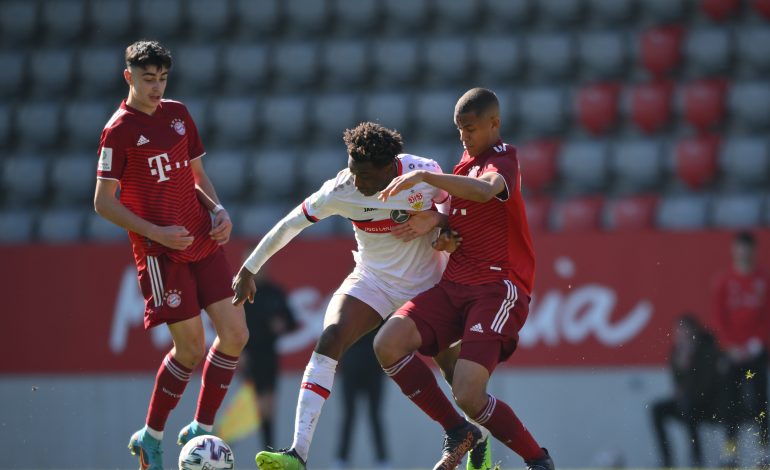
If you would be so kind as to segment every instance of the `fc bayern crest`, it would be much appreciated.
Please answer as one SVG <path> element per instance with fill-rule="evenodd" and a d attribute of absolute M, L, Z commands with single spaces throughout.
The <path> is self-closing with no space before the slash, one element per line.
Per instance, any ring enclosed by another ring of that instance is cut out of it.
<path fill-rule="evenodd" d="M 186 131 L 185 125 L 183 120 L 179 118 L 174 118 L 171 123 L 171 127 L 180 135 L 185 135 Z"/>
<path fill-rule="evenodd" d="M 181 304 L 181 291 L 177 290 L 172 290 L 167 292 L 165 296 L 165 301 L 167 305 L 171 308 L 178 308 Z"/>

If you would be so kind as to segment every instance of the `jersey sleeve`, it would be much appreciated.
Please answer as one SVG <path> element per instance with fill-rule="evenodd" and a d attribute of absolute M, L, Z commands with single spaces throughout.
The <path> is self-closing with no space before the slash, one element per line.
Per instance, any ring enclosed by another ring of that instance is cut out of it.
<path fill-rule="evenodd" d="M 196 125 L 193 118 L 185 106 L 186 124 L 187 132 L 189 133 L 188 138 L 188 150 L 189 159 L 192 160 L 203 156 L 206 152 L 201 139 Z"/>
<path fill-rule="evenodd" d="M 502 201 L 507 201 L 512 194 L 520 190 L 520 171 L 517 159 L 508 154 L 490 158 L 484 168 L 483 173 L 495 172 L 501 175 L 504 179 L 506 187 L 505 191 L 495 196 Z"/>
<path fill-rule="evenodd" d="M 339 213 L 339 199 L 336 197 L 337 183 L 336 179 L 332 179 L 325 182 L 320 189 L 305 199 L 301 206 L 304 214 L 307 219 L 314 223 L 320 220 Z"/>
<path fill-rule="evenodd" d="M 125 139 L 121 137 L 120 127 L 112 127 L 104 129 L 100 138 L 98 153 L 97 178 L 120 180 L 122 178 L 126 162 L 126 150 Z"/>

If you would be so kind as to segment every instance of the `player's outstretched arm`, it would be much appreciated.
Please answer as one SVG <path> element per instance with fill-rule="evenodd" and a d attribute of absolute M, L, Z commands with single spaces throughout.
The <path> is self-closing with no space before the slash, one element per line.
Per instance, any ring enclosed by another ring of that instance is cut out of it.
<path fill-rule="evenodd" d="M 117 180 L 98 178 L 94 198 L 94 209 L 100 216 L 125 229 L 139 234 L 165 246 L 177 250 L 184 250 L 193 243 L 194 237 L 190 235 L 186 228 L 179 226 L 170 226 L 160 227 L 136 215 L 122 204 L 115 196 L 119 184 Z"/>
<path fill-rule="evenodd" d="M 381 192 L 379 199 L 385 201 L 390 197 L 419 183 L 423 182 L 444 190 L 454 197 L 479 202 L 487 202 L 505 190 L 505 180 L 500 174 L 492 172 L 484 174 L 478 178 L 451 174 L 440 174 L 421 170 L 417 170 L 394 178 L 388 186 Z"/>
<path fill-rule="evenodd" d="M 232 229 L 232 223 L 228 213 L 220 203 L 213 186 L 204 169 L 202 162 L 202 158 L 198 158 L 191 161 L 191 168 L 195 181 L 196 189 L 196 193 L 199 200 L 209 211 L 215 214 L 211 230 L 208 235 L 220 245 L 226 244 L 229 240 Z"/>

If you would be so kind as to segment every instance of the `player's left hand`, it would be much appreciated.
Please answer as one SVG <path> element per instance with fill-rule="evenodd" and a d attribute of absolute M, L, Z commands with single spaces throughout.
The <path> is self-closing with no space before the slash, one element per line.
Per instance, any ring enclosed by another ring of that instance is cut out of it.
<path fill-rule="evenodd" d="M 232 223 L 229 215 L 224 208 L 215 214 L 211 230 L 209 233 L 210 237 L 220 245 L 226 244 L 229 240 L 232 229 Z"/>
<path fill-rule="evenodd" d="M 441 215 L 437 212 L 432 210 L 428 210 L 419 212 L 413 211 L 406 211 L 411 215 L 407 221 L 392 228 L 391 232 L 395 237 L 400 239 L 405 242 L 410 241 L 431 231 L 438 225 L 441 219 Z"/>
<path fill-rule="evenodd" d="M 397 194 L 402 191 L 410 188 L 423 181 L 423 171 L 413 171 L 408 173 L 398 176 L 392 180 L 385 189 L 383 189 L 378 197 L 382 202 L 387 201 L 388 198 Z"/>

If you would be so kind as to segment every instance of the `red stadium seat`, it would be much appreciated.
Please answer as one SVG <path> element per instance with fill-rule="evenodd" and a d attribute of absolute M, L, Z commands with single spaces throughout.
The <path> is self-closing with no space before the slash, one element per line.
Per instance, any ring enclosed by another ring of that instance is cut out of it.
<path fill-rule="evenodd" d="M 551 183 L 554 179 L 556 175 L 556 156 L 560 146 L 560 142 L 553 140 L 540 140 L 527 143 L 520 147 L 519 146 L 518 157 L 521 167 L 522 177 L 522 183 L 525 189 L 535 194 L 539 193 L 541 189 Z"/>
<path fill-rule="evenodd" d="M 737 10 L 740 5 L 740 0 L 701 0 L 701 8 L 705 14 L 715 21 L 723 21 L 729 18 Z"/>
<path fill-rule="evenodd" d="M 669 121 L 671 113 L 671 106 L 672 84 L 669 82 L 650 82 L 652 83 L 641 84 L 633 86 L 631 90 L 631 117 L 634 122 L 644 133 L 651 134 L 661 129 Z"/>
<path fill-rule="evenodd" d="M 678 178 L 688 186 L 694 189 L 700 188 L 713 180 L 715 176 L 717 168 L 717 159 L 720 140 L 718 136 L 710 135 L 684 139 L 678 142 L 675 147 L 674 156 L 675 159 L 674 166 Z"/>
<path fill-rule="evenodd" d="M 643 66 L 655 76 L 660 77 L 664 75 L 673 69 L 680 63 L 681 55 L 681 44 L 684 33 L 684 29 L 679 26 L 666 26 L 647 30 L 640 35 L 640 44 L 639 44 L 641 59 Z"/>
<path fill-rule="evenodd" d="M 526 207 L 528 224 L 531 231 L 536 232 L 548 230 L 548 217 L 551 204 L 551 200 L 546 198 L 530 198 L 525 201 Z"/>
<path fill-rule="evenodd" d="M 770 20 L 770 0 L 752 0 L 751 3 L 752 8 L 761 15 L 767 20 Z"/>
<path fill-rule="evenodd" d="M 608 202 L 606 209 L 608 226 L 614 230 L 635 230 L 653 228 L 655 219 L 656 209 L 658 198 L 655 196 L 643 195 L 645 196 L 633 196 Z"/>
<path fill-rule="evenodd" d="M 716 79 L 714 80 L 703 80 L 694 82 L 685 86 L 684 93 L 684 114 L 687 121 L 697 129 L 702 131 L 720 123 L 723 119 L 725 115 L 727 88 L 727 80 Z"/>
<path fill-rule="evenodd" d="M 598 230 L 600 227 L 600 220 L 604 199 L 600 196 L 587 196 L 564 201 L 557 205 L 555 216 L 556 228 L 562 231 L 577 231 Z"/>
<path fill-rule="evenodd" d="M 614 83 L 606 83 L 604 84 L 596 84 L 587 86 L 579 90 L 576 99 L 576 105 L 578 118 L 582 126 L 590 133 L 595 136 L 603 134 L 610 130 L 617 121 L 620 86 Z"/>

